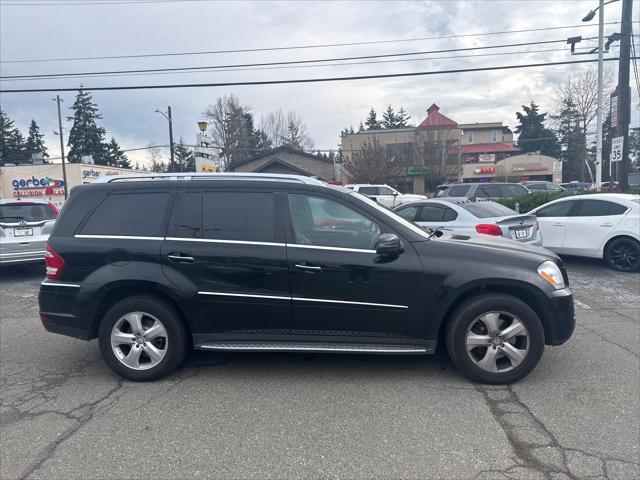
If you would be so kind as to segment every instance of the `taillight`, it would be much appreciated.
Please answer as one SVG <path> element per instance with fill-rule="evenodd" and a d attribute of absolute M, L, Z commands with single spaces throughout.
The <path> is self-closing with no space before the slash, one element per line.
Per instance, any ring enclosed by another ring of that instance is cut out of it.
<path fill-rule="evenodd" d="M 64 260 L 48 243 L 45 248 L 45 255 L 46 277 L 49 279 L 59 279 L 61 275 L 65 265 Z"/>
<path fill-rule="evenodd" d="M 48 201 L 49 206 L 54 210 L 56 217 L 59 215 L 59 210 L 57 206 L 52 201 Z"/>
<path fill-rule="evenodd" d="M 502 233 L 501 228 L 494 224 L 478 224 L 475 228 L 478 233 L 496 236 L 502 236 Z"/>

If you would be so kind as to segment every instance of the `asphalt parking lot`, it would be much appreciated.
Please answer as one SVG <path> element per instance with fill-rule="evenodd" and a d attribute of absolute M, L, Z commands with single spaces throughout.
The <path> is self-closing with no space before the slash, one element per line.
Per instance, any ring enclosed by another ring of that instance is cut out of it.
<path fill-rule="evenodd" d="M 640 478 L 640 274 L 615 273 L 594 261 L 566 259 L 577 302 L 577 329 L 571 341 L 562 347 L 548 348 L 537 370 L 522 382 L 507 388 L 476 385 L 459 376 L 445 356 L 409 357 L 288 354 L 223 354 L 194 351 L 183 368 L 166 380 L 142 385 L 118 379 L 102 362 L 96 342 L 86 342 L 46 333 L 37 316 L 37 292 L 42 272 L 16 267 L 0 269 L 0 479 L 176 478 L 470 478 L 495 479 Z"/>

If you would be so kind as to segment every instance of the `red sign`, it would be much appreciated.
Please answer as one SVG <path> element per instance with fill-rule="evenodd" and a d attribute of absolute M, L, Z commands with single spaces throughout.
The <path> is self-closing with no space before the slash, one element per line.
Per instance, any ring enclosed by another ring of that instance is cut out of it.
<path fill-rule="evenodd" d="M 473 171 L 477 174 L 495 173 L 496 169 L 493 167 L 484 167 L 482 168 L 477 168 Z"/>

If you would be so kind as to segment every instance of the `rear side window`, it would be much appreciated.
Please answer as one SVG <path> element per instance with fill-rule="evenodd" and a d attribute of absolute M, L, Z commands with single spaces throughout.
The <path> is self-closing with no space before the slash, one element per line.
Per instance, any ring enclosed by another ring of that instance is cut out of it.
<path fill-rule="evenodd" d="M 417 213 L 418 207 L 414 206 L 410 206 L 412 207 L 407 207 L 395 212 L 403 218 L 410 221 L 414 221 Z"/>
<path fill-rule="evenodd" d="M 9 203 L 0 205 L 0 222 L 11 223 L 16 223 L 22 221 L 33 222 L 56 219 L 56 212 L 50 205 L 46 204 L 24 202 L 18 202 L 16 203 Z"/>
<path fill-rule="evenodd" d="M 439 222 L 443 220 L 445 211 L 443 207 L 439 205 L 426 205 L 421 207 L 420 206 L 420 211 L 416 217 L 416 221 L 429 222 Z"/>
<path fill-rule="evenodd" d="M 527 184 L 526 187 L 530 190 L 544 191 L 547 190 L 547 185 L 545 184 Z"/>
<path fill-rule="evenodd" d="M 272 193 L 252 192 L 205 192 L 203 217 L 204 233 L 204 238 L 211 239 L 268 242 L 274 242 L 274 210 Z"/>
<path fill-rule="evenodd" d="M 181 238 L 202 238 L 202 194 L 199 192 L 189 192 L 184 195 L 181 204 L 175 227 L 175 236 Z"/>
<path fill-rule="evenodd" d="M 358 193 L 365 195 L 379 195 L 379 188 L 377 187 L 360 187 L 358 191 Z"/>
<path fill-rule="evenodd" d="M 166 228 L 165 215 L 169 198 L 169 192 L 159 192 L 155 193 L 137 193 L 113 194 L 108 196 L 91 215 L 79 233 L 87 235 L 113 235 L 136 236 L 164 236 Z"/>
<path fill-rule="evenodd" d="M 446 192 L 446 196 L 453 197 L 465 197 L 471 186 L 467 185 L 459 185 L 457 186 L 453 186 L 449 188 Z"/>
<path fill-rule="evenodd" d="M 606 216 L 623 214 L 626 210 L 624 206 L 611 202 L 600 200 L 581 200 L 579 203 L 579 207 L 576 216 Z"/>

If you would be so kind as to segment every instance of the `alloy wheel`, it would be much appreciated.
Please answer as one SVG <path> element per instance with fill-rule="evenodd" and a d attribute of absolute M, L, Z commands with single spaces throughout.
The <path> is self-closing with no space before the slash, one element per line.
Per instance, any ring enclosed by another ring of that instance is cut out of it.
<path fill-rule="evenodd" d="M 168 342 L 168 336 L 164 325 L 154 316 L 144 312 L 130 312 L 121 317 L 113 326 L 110 338 L 113 352 L 120 362 L 127 367 L 134 370 L 147 370 L 158 365 L 166 357 Z"/>
<path fill-rule="evenodd" d="M 513 314 L 502 311 L 491 311 L 478 316 L 469 326 L 465 339 L 465 344 L 467 353 L 475 365 L 488 372 L 495 373 L 503 373 L 514 369 L 524 361 L 529 351 L 530 342 L 528 330 L 522 321 Z"/>
<path fill-rule="evenodd" d="M 608 258 L 611 265 L 616 269 L 625 271 L 633 269 L 637 266 L 640 255 L 640 245 L 631 240 L 619 239 L 611 246 L 608 252 Z"/>

